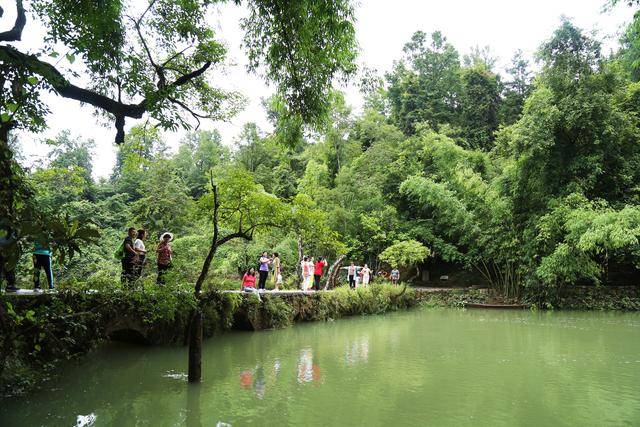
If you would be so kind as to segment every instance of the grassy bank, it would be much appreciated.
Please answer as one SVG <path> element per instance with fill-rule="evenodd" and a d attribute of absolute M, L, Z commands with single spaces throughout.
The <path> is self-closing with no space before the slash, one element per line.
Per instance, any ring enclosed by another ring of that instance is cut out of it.
<path fill-rule="evenodd" d="M 507 302 L 525 304 L 533 309 L 558 310 L 610 310 L 633 311 L 640 310 L 640 286 L 635 286 L 575 286 L 556 289 L 552 292 L 541 293 L 533 292 L 525 293 L 519 298 Z M 486 303 L 493 302 L 496 298 L 500 299 L 500 295 L 493 295 L 489 290 L 462 289 L 458 290 L 447 290 L 431 292 L 418 292 L 416 298 L 423 307 L 441 307 L 464 308 L 467 303 Z"/>

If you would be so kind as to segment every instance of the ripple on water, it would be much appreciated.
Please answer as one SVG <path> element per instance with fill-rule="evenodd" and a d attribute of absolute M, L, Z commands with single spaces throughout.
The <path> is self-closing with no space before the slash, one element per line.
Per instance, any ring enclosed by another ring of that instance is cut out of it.
<path fill-rule="evenodd" d="M 97 418 L 97 416 L 93 413 L 91 413 L 87 415 L 78 415 L 76 421 L 75 427 L 88 427 L 93 426 Z"/>
<path fill-rule="evenodd" d="M 183 381 L 187 381 L 188 377 L 187 373 L 172 371 L 174 370 L 168 370 L 163 376 L 164 378 L 168 378 Z"/>

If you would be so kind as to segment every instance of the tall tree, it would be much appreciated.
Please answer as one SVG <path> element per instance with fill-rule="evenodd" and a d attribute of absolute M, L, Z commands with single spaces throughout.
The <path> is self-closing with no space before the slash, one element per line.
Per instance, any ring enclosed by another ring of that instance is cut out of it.
<path fill-rule="evenodd" d="M 388 93 L 391 106 L 392 119 L 405 134 L 410 135 L 414 133 L 418 124 L 423 123 L 436 130 L 443 124 L 453 124 L 457 122 L 458 109 L 459 103 L 458 96 L 460 89 L 460 77 L 459 73 L 460 65 L 459 54 L 440 32 L 434 32 L 431 36 L 430 44 L 426 33 L 418 30 L 404 48 L 405 58 L 394 65 L 393 71 L 386 76 L 389 84 Z"/>
<path fill-rule="evenodd" d="M 508 77 L 503 85 L 502 100 L 500 107 L 500 123 L 507 125 L 512 124 L 520 118 L 525 101 L 531 92 L 532 88 L 531 77 L 531 73 L 528 68 L 529 64 L 522 51 L 518 49 L 511 60 L 511 65 L 506 70 Z"/>
<path fill-rule="evenodd" d="M 462 86 L 460 97 L 460 125 L 467 147 L 488 151 L 493 147 L 494 133 L 498 127 L 498 111 L 500 98 L 499 87 L 499 77 L 490 71 L 480 62 L 473 66 L 462 70 L 461 77 Z"/>

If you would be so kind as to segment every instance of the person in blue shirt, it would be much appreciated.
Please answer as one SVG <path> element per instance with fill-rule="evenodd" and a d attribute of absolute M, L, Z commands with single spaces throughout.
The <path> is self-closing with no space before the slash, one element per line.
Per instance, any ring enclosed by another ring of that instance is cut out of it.
<path fill-rule="evenodd" d="M 40 269 L 44 269 L 48 281 L 49 289 L 54 289 L 54 282 L 51 259 L 51 249 L 36 242 L 33 253 L 33 262 L 34 270 L 33 274 L 34 290 L 41 290 L 40 281 Z"/>

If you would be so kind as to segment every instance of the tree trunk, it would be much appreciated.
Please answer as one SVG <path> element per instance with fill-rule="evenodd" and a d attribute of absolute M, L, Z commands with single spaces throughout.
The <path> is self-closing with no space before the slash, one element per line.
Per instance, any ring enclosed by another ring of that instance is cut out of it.
<path fill-rule="evenodd" d="M 296 272 L 297 278 L 296 283 L 300 283 L 302 272 L 301 268 L 301 264 L 303 257 L 303 253 L 302 238 L 299 234 L 297 240 L 298 260 L 296 268 Z"/>
<path fill-rule="evenodd" d="M 413 282 L 415 279 L 419 279 L 421 274 L 420 269 L 417 265 L 416 267 L 416 274 L 408 279 L 407 282 Z"/>
<path fill-rule="evenodd" d="M 198 306 L 192 317 L 189 330 L 189 350 L 188 373 L 188 381 L 191 383 L 196 383 L 201 381 L 202 344 L 203 338 L 203 317 L 202 312 Z"/>
<path fill-rule="evenodd" d="M 338 257 L 338 258 L 330 267 L 327 274 L 327 280 L 324 287 L 324 291 L 331 287 L 335 287 L 334 282 L 335 284 L 335 276 L 339 273 L 339 268 L 343 261 L 346 257 L 346 253 Z"/>
<path fill-rule="evenodd" d="M 8 239 L 16 238 L 16 231 L 14 225 L 17 221 L 15 209 L 16 201 L 16 192 L 21 183 L 20 182 L 17 165 L 14 165 L 13 153 L 9 143 L 9 133 L 13 125 L 11 121 L 10 123 L 0 124 L 0 217 L 6 220 L 1 229 L 0 227 L 0 235 Z M 17 253 L 0 253 L 0 276 L 4 276 L 8 286 L 15 286 L 15 270 L 17 262 L 20 257 L 19 246 L 15 244 L 14 249 Z"/>

